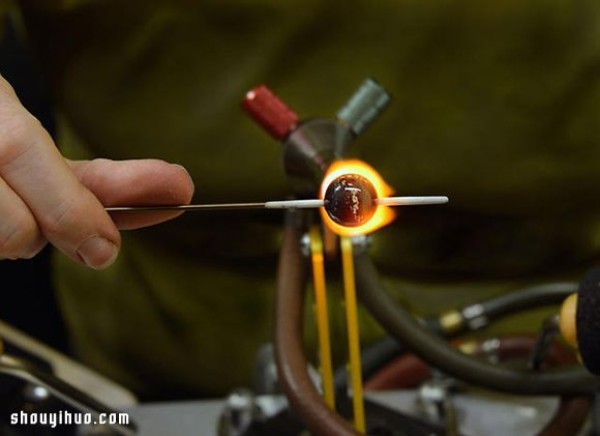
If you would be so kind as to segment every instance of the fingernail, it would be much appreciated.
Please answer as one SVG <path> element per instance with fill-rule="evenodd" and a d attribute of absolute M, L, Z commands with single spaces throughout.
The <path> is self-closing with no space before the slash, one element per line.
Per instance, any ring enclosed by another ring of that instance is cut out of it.
<path fill-rule="evenodd" d="M 83 242 L 77 251 L 77 254 L 84 263 L 92 268 L 100 270 L 108 267 L 117 259 L 118 251 L 116 245 L 104 238 L 99 236 L 92 236 Z"/>

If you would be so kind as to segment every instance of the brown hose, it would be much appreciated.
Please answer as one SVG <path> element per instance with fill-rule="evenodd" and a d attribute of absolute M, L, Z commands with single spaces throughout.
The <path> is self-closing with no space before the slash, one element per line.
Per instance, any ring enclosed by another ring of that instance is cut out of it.
<path fill-rule="evenodd" d="M 354 436 L 359 435 L 352 426 L 328 407 L 316 389 L 308 374 L 302 338 L 302 324 L 304 293 L 306 277 L 304 264 L 300 251 L 300 242 L 301 232 L 298 224 L 300 217 L 296 212 L 289 212 L 281 249 L 278 269 L 275 332 L 275 354 L 280 381 L 292 408 L 300 417 L 306 427 L 314 434 L 326 436 Z M 560 435 L 573 426 L 573 421 L 577 421 L 587 413 L 586 406 L 590 404 L 587 398 L 578 397 L 560 404 L 560 412 L 549 424 L 554 431 L 540 433 L 544 436 Z"/>
<path fill-rule="evenodd" d="M 591 398 L 586 396 L 562 396 L 560 402 L 559 406 L 553 417 L 538 434 L 538 436 L 556 436 L 573 435 L 578 434 L 586 420 L 591 404 Z"/>
<path fill-rule="evenodd" d="M 375 391 L 414 388 L 432 376 L 430 368 L 424 361 L 414 354 L 405 354 L 396 358 L 385 365 L 375 374 L 365 381 L 364 387 L 365 391 Z"/>
<path fill-rule="evenodd" d="M 304 264 L 300 251 L 300 240 L 301 234 L 298 223 L 301 214 L 289 212 L 287 218 L 278 266 L 275 333 L 275 354 L 279 378 L 289 402 L 311 433 L 326 436 L 355 436 L 359 434 L 347 422 L 328 407 L 316 389 L 308 374 L 307 365 L 302 338 L 302 324 L 304 293 L 306 277 Z"/>

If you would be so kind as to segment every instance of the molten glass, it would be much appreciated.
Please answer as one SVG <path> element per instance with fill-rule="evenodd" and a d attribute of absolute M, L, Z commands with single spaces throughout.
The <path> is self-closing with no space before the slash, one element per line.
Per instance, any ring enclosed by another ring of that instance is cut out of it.
<path fill-rule="evenodd" d="M 356 174 L 345 174 L 332 181 L 327 188 L 324 199 L 324 207 L 326 212 L 333 221 L 343 226 L 354 227 L 362 225 L 372 218 L 377 207 L 375 201 L 377 194 L 373 185 L 368 179 Z"/>
<path fill-rule="evenodd" d="M 371 195 L 372 201 L 359 201 L 359 206 L 367 206 L 365 212 L 371 213 L 370 217 L 363 215 L 363 219 L 351 220 L 357 224 L 352 225 L 334 220 L 327 209 L 334 210 L 333 206 L 321 208 L 321 214 L 326 225 L 337 235 L 350 236 L 370 233 L 387 224 L 395 218 L 395 213 L 391 207 L 376 204 L 375 199 L 392 195 L 393 191 L 373 167 L 360 160 L 353 159 L 351 160 L 341 160 L 333 162 L 328 169 L 321 185 L 320 198 L 326 200 L 327 192 L 331 185 L 338 186 L 337 180 L 344 176 L 359 177 L 367 181 L 372 188 L 366 188 L 363 182 L 358 183 L 362 187 L 360 194 L 365 195 L 368 191 Z"/>

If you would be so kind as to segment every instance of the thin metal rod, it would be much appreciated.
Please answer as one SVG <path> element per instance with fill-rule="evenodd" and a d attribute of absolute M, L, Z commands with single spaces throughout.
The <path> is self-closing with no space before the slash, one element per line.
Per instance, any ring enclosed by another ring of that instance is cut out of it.
<path fill-rule="evenodd" d="M 106 207 L 105 210 L 109 212 L 126 212 L 175 210 L 184 211 L 200 211 L 221 210 L 260 209 L 268 208 L 277 209 L 302 208 L 314 208 L 323 207 L 323 200 L 314 200 L 309 200 L 270 201 L 266 202 L 246 203 L 199 204 L 185 205 L 164 205 L 142 206 L 124 206 Z"/>
<path fill-rule="evenodd" d="M 184 205 L 163 205 L 141 206 L 120 206 L 106 207 L 105 210 L 109 212 L 130 212 L 153 211 L 167 211 L 171 210 L 186 211 L 232 210 L 249 209 L 280 209 L 303 208 L 318 208 L 324 206 L 324 201 L 319 199 L 308 199 L 304 200 L 291 200 L 245 203 L 200 204 Z M 428 205 L 443 204 L 448 202 L 448 197 L 442 196 L 426 196 L 422 197 L 384 197 L 375 200 L 378 205 L 393 206 Z"/>
<path fill-rule="evenodd" d="M 137 212 L 160 211 L 168 211 L 172 210 L 187 211 L 204 211 L 228 209 L 234 210 L 237 209 L 261 209 L 265 207 L 265 203 L 229 203 L 227 204 L 205 204 L 183 205 L 166 205 L 144 206 L 126 206 L 106 207 L 105 210 L 109 212 Z"/>

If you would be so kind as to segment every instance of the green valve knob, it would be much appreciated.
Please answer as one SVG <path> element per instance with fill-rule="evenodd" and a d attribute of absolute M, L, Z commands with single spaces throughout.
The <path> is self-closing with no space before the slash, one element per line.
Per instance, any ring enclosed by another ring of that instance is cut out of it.
<path fill-rule="evenodd" d="M 356 135 L 360 135 L 378 116 L 385 108 L 391 100 L 390 94 L 375 80 L 368 78 L 361 85 L 344 106 L 337 112 L 337 118 L 348 126 L 351 131 Z"/>

